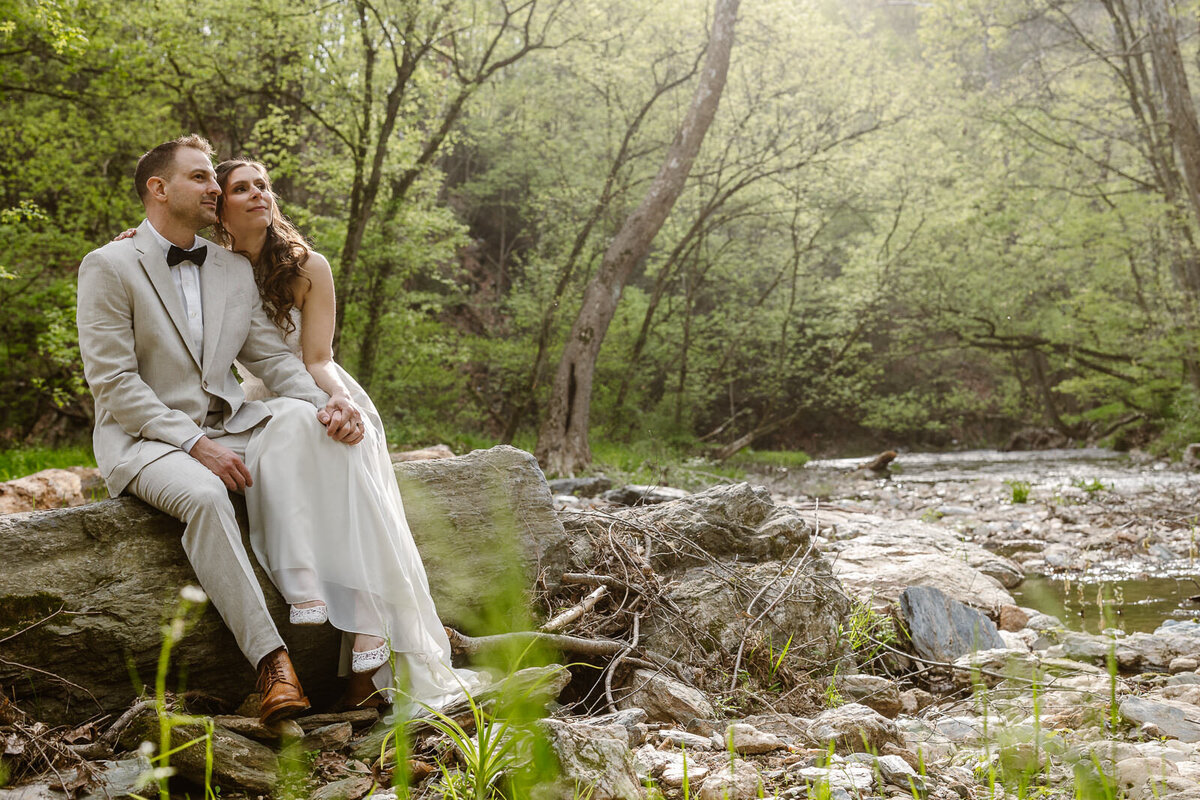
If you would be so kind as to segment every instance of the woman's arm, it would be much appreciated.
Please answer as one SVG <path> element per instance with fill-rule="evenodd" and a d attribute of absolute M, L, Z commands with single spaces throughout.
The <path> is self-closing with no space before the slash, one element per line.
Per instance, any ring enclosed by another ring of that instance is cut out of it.
<path fill-rule="evenodd" d="M 306 291 L 296 291 L 297 302 L 301 310 L 301 347 L 304 364 L 318 386 L 330 396 L 329 410 L 344 408 L 349 410 L 345 414 L 347 422 L 359 423 L 361 412 L 353 401 L 345 384 L 339 376 L 332 357 L 332 342 L 335 323 L 336 301 L 332 271 L 327 259 L 318 253 L 312 252 L 303 266 L 301 282 L 305 284 Z M 355 443 L 361 440 L 362 435 L 360 431 L 344 441 Z"/>

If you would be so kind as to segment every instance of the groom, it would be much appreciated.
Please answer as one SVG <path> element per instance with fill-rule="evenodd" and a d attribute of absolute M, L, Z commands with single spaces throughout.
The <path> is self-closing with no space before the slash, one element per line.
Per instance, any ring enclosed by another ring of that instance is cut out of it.
<path fill-rule="evenodd" d="M 231 365 L 236 357 L 281 398 L 271 403 L 305 402 L 333 439 L 354 439 L 361 424 L 357 409 L 321 392 L 264 312 L 248 260 L 196 235 L 217 220 L 218 187 L 207 140 L 193 134 L 157 146 L 140 158 L 134 181 L 147 216 L 132 238 L 107 244 L 84 257 L 79 270 L 77 323 L 86 379 L 95 399 L 94 452 L 112 496 L 127 491 L 186 523 L 182 544 L 198 578 L 258 674 L 263 723 L 298 714 L 309 706 L 267 606 L 244 546 L 229 493 L 252 487 L 254 478 L 243 461 L 247 445 L 273 413 L 263 401 L 246 401 Z M 316 424 L 288 435 L 324 435 Z"/>

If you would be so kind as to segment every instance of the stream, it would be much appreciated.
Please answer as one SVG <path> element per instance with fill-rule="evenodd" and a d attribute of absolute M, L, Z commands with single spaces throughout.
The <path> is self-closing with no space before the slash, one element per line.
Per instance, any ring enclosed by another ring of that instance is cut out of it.
<path fill-rule="evenodd" d="M 1022 565 L 1026 578 L 1012 593 L 1018 604 L 1059 617 L 1068 628 L 1095 633 L 1111 626 L 1129 632 L 1154 630 L 1163 620 L 1200 617 L 1199 474 L 1168 463 L 1092 448 L 1017 452 L 983 450 L 942 453 L 900 453 L 885 477 L 860 469 L 870 458 L 815 460 L 796 470 L 776 469 L 755 474 L 776 493 L 899 519 L 919 519 L 948 529 Z"/>

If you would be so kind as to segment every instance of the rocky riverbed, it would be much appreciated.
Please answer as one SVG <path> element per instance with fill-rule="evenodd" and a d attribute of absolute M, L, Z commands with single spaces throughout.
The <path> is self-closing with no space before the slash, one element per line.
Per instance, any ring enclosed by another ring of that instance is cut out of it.
<path fill-rule="evenodd" d="M 477 717 L 464 705 L 452 714 L 465 731 L 497 734 L 514 695 L 533 696 L 546 719 L 506 730 L 515 745 L 501 786 L 511 797 L 570 798 L 875 798 L 924 797 L 965 800 L 1002 797 L 1200 798 L 1200 631 L 1185 592 L 1192 570 L 1196 478 L 1190 472 L 1095 452 L 900 456 L 887 476 L 855 469 L 861 462 L 823 462 L 793 473 L 763 472 L 750 484 L 723 485 L 695 494 L 663 487 L 615 487 L 601 479 L 551 483 L 559 526 L 525 526 L 523 547 L 539 578 L 531 588 L 541 640 L 570 666 L 496 672 L 496 686 L 479 698 L 496 717 Z M 237 712 L 216 715 L 182 696 L 177 706 L 214 726 L 214 775 L 224 797 L 286 796 L 357 800 L 367 795 L 449 797 L 478 781 L 470 753 L 486 736 L 458 744 L 427 722 L 408 727 L 408 757 L 396 757 L 391 724 L 366 712 L 308 717 L 285 729 L 265 730 Z M 22 767 L 20 788 L 0 789 L 0 800 L 120 796 L 147 773 L 153 748 L 137 744 L 158 728 L 149 705 L 68 727 L 49 728 L 0 700 L 0 739 L 9 768 Z M 1180 590 L 1151 611 L 1129 589 L 1148 579 L 1172 581 Z M 205 761 L 176 758 L 178 797 L 204 781 Z M 541 762 L 556 776 L 522 788 L 520 775 Z M 1063 609 L 1025 592 L 1029 580 L 1043 580 Z M 459 636 L 456 648 L 477 655 L 498 642 Z"/>

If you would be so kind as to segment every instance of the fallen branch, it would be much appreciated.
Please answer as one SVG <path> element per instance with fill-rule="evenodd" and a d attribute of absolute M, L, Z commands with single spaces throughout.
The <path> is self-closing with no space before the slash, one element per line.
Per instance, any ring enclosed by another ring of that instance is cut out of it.
<path fill-rule="evenodd" d="M 596 586 L 605 586 L 611 589 L 619 589 L 641 594 L 641 590 L 636 586 L 612 577 L 585 573 L 563 573 L 562 580 L 563 585 L 574 584 L 582 584 Z"/>
<path fill-rule="evenodd" d="M 607 585 L 600 585 L 588 595 L 579 603 L 557 615 L 542 626 L 540 631 L 548 633 L 559 631 L 578 619 L 594 608 L 598 601 L 604 597 L 608 591 Z"/>
<path fill-rule="evenodd" d="M 640 629 L 640 614 L 635 614 L 633 620 L 633 628 L 630 644 L 619 654 L 611 662 L 605 674 L 604 682 L 605 694 L 610 709 L 613 713 L 618 710 L 613 699 L 611 686 L 613 676 L 618 666 L 638 644 Z"/>
<path fill-rule="evenodd" d="M 604 639 L 586 639 L 579 637 L 535 631 L 521 631 L 477 637 L 471 637 L 446 626 L 445 630 L 455 654 L 475 655 L 501 647 L 524 646 L 536 643 L 567 653 L 591 656 L 618 656 L 630 647 L 626 642 Z M 648 666 L 647 662 L 656 669 L 665 669 L 687 681 L 685 668 L 677 661 L 659 653 L 643 649 L 639 651 L 641 658 L 625 657 L 625 662 L 639 666 Z"/>
<path fill-rule="evenodd" d="M 615 656 L 628 646 L 623 642 L 603 639 L 586 639 L 573 636 L 533 631 L 520 631 L 476 637 L 471 637 L 447 627 L 446 632 L 451 643 L 453 652 L 468 655 L 474 655 L 491 650 L 516 644 L 525 646 L 536 643 L 567 653 L 598 656 Z"/>
<path fill-rule="evenodd" d="M 70 748 L 78 755 L 84 758 L 94 760 L 111 756 L 114 748 L 120 736 L 131 723 L 139 716 L 155 707 L 155 699 L 144 699 L 137 702 L 121 715 L 105 732 L 97 741 L 80 745 L 71 745 Z"/>

